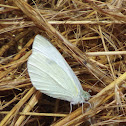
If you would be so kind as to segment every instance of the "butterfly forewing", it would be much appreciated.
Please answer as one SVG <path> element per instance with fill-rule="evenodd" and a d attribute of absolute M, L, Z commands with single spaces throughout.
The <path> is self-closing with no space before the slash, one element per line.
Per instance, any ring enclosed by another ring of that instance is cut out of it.
<path fill-rule="evenodd" d="M 74 84 L 78 89 L 79 87 L 79 90 L 83 90 L 78 79 L 74 73 L 73 72 L 73 71 L 65 60 L 56 48 L 46 39 L 40 35 L 37 35 L 35 38 L 33 45 L 33 51 L 39 51 L 46 57 L 51 60 L 52 60 L 58 64 L 60 68 L 61 67 L 66 73 L 68 77 L 69 76 L 74 82 L 72 85 Z"/>

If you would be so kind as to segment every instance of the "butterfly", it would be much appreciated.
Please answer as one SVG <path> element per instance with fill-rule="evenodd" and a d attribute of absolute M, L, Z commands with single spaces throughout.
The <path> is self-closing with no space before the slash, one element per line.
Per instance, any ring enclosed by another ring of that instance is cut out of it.
<path fill-rule="evenodd" d="M 84 103 L 91 97 L 89 93 L 83 90 L 82 86 L 81 86 L 80 82 L 77 77 L 74 73 L 73 71 L 66 61 L 57 49 L 46 39 L 40 35 L 36 35 L 36 36 L 33 43 L 32 49 L 32 53 L 28 60 L 27 64 L 28 70 L 29 75 L 32 83 L 35 88 L 41 92 L 51 97 L 67 101 L 69 101 L 71 105 L 73 104 Z"/>

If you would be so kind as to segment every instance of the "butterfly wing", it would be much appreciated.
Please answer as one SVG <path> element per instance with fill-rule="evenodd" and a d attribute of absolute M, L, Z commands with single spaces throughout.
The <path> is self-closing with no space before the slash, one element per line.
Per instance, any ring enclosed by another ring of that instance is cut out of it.
<path fill-rule="evenodd" d="M 38 34 L 35 38 L 33 46 L 33 52 L 31 56 L 29 57 L 28 62 L 28 70 L 32 83 L 36 88 L 37 89 L 46 94 L 52 97 L 64 100 L 71 101 L 69 102 L 73 101 L 73 98 L 77 96 L 79 96 L 78 95 L 80 91 L 78 87 L 78 85 L 76 85 L 75 81 L 75 79 L 78 83 L 79 81 L 78 79 L 76 80 L 77 77 L 76 76 L 73 72 L 72 70 L 61 55 L 54 46 L 50 43 L 44 38 L 39 35 Z"/>

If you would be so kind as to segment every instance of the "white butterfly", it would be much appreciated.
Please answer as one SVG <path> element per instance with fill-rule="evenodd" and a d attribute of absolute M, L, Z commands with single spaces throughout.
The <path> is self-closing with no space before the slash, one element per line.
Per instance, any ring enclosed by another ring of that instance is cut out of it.
<path fill-rule="evenodd" d="M 90 94 L 82 89 L 82 87 L 78 79 L 71 68 L 70 67 L 62 56 L 59 52 L 48 40 L 43 37 L 39 35 L 37 35 L 34 40 L 32 52 L 31 56 L 29 57 L 27 65 L 28 65 L 28 72 L 32 83 L 36 89 L 41 91 L 43 93 L 54 98 L 58 98 L 59 99 L 68 101 L 72 104 L 84 103 L 90 98 Z"/>

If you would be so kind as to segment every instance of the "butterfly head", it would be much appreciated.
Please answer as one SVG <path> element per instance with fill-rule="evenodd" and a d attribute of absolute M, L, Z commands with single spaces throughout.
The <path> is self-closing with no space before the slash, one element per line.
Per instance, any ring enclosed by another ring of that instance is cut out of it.
<path fill-rule="evenodd" d="M 75 97 L 71 103 L 72 104 L 85 103 L 88 101 L 91 96 L 88 92 L 84 91 L 81 91 L 81 93 Z"/>

